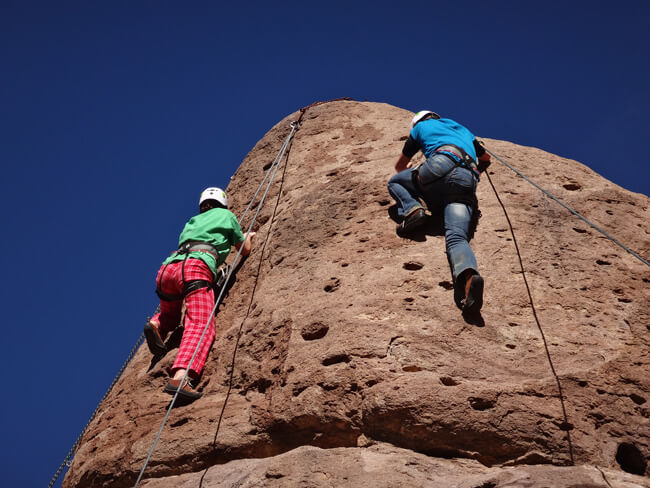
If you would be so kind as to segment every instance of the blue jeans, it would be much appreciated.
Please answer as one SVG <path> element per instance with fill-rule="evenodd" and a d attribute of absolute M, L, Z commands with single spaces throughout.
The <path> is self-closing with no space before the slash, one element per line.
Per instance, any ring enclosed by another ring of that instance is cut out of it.
<path fill-rule="evenodd" d="M 402 217 L 416 206 L 420 206 L 417 197 L 423 198 L 430 210 L 441 207 L 444 211 L 444 220 L 446 249 L 454 280 L 467 269 L 471 269 L 478 273 L 478 268 L 475 256 L 469 244 L 469 233 L 473 209 L 471 203 L 474 198 L 477 180 L 471 170 L 459 166 L 448 156 L 441 154 L 435 154 L 418 168 L 421 184 L 419 189 L 413 184 L 412 169 L 408 169 L 394 175 L 388 182 L 389 193 L 396 200 L 398 216 Z"/>
<path fill-rule="evenodd" d="M 390 194 L 397 203 L 397 213 L 399 218 L 402 218 L 416 207 L 422 207 L 416 196 L 418 192 L 413 182 L 412 175 L 412 169 L 409 168 L 394 175 L 388 180 L 388 190 Z"/>

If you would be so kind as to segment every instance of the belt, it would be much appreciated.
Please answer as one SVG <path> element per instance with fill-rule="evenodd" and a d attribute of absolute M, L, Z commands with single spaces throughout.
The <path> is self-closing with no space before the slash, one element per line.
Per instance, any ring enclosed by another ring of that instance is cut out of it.
<path fill-rule="evenodd" d="M 474 173 L 477 178 L 479 178 L 479 173 L 476 162 L 473 157 L 461 148 L 455 145 L 449 144 L 439 146 L 439 147 L 435 149 L 434 153 L 441 153 L 450 155 L 454 155 L 457 164 L 470 170 Z"/>
<path fill-rule="evenodd" d="M 184 254 L 195 251 L 206 251 L 218 257 L 218 251 L 215 247 L 210 244 L 200 241 L 187 241 L 180 245 L 177 252 L 179 254 Z"/>

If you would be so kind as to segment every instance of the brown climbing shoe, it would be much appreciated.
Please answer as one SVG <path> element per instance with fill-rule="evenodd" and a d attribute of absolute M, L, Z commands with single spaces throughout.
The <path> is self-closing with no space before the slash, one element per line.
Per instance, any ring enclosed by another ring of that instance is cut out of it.
<path fill-rule="evenodd" d="M 185 378 L 183 385 L 179 391 L 178 396 L 180 398 L 191 401 L 195 400 L 201 397 L 203 395 L 197 391 L 191 386 L 189 378 Z M 164 392 L 174 395 L 178 389 L 181 379 L 170 379 L 164 388 Z"/>
<path fill-rule="evenodd" d="M 483 304 L 483 298 L 484 280 L 479 274 L 472 274 L 467 279 L 465 287 L 465 297 L 463 301 L 463 314 L 472 315 L 478 314 Z"/>
<path fill-rule="evenodd" d="M 425 223 L 426 219 L 426 213 L 422 207 L 416 207 L 407 214 L 404 219 L 397 227 L 397 233 L 401 235 L 412 231 L 420 227 Z"/>
<path fill-rule="evenodd" d="M 144 328 L 144 335 L 149 349 L 151 353 L 155 356 L 160 356 L 164 355 L 167 351 L 167 349 L 159 330 L 160 325 L 156 321 L 149 320 Z"/>

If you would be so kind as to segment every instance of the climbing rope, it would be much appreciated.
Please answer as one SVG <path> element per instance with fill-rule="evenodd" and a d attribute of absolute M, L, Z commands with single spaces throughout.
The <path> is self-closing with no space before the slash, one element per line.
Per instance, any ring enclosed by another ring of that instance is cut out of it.
<path fill-rule="evenodd" d="M 246 233 L 246 238 L 255 222 L 283 157 L 295 133 L 300 127 L 300 123 L 304 114 L 309 108 L 334 101 L 353 100 L 347 96 L 331 100 L 315 102 L 300 109 L 299 114 L 295 120 L 290 124 L 291 130 L 278 154 L 267 171 L 257 190 L 251 199 L 240 220 L 243 221 L 269 176 L 271 177 L 254 217 Z M 87 429 L 96 416 L 102 404 L 117 383 L 144 340 L 144 334 L 142 334 L 134 346 L 86 424 L 49 483 L 47 488 L 52 488 L 66 466 L 70 467 L 72 459 Z M 242 246 L 238 252 L 227 276 L 218 298 L 198 343 L 187 369 L 189 370 L 197 354 L 200 345 L 207 331 L 207 326 L 212 319 L 222 299 L 224 292 L 241 255 Z M 157 443 L 182 386 L 187 376 L 187 372 L 181 381 L 169 407 L 160 429 L 134 486 L 136 488 L 140 481 Z"/>
<path fill-rule="evenodd" d="M 341 97 L 339 98 L 333 99 L 325 101 L 318 101 L 311 104 L 300 109 L 299 114 L 294 122 L 299 124 L 303 116 L 308 109 L 313 107 L 332 102 L 339 101 L 350 101 L 354 99 L 347 97 Z"/>
<path fill-rule="evenodd" d="M 570 212 L 576 216 L 610 240 L 638 259 L 646 265 L 650 266 L 650 263 L 633 250 L 626 246 L 584 217 L 572 208 L 564 203 L 552 194 L 534 182 L 519 171 L 507 163 L 497 155 L 485 148 L 488 153 L 514 172 L 548 196 Z"/>
<path fill-rule="evenodd" d="M 200 347 L 210 324 L 222 299 L 226 286 L 224 285 L 221 290 L 205 326 L 183 377 L 180 382 L 161 425 L 143 465 L 133 488 L 137 487 L 151 458 L 174 405 Z M 299 127 L 299 121 L 295 121 L 290 124 L 291 130 L 284 142 L 278 154 L 269 168 L 265 177 L 250 202 L 244 214 L 248 211 L 259 192 L 263 186 L 269 174 L 271 174 L 264 193 L 258 205 L 257 211 L 254 215 L 245 235 L 245 239 L 248 237 L 257 218 L 265 200 L 278 169 L 281 161 L 292 138 Z M 241 246 L 236 255 L 225 282 L 227 284 L 230 280 L 232 274 L 237 265 L 244 246 Z"/>
<path fill-rule="evenodd" d="M 243 327 L 252 310 L 266 247 L 270 237 L 275 218 L 282 194 L 287 169 L 289 162 L 289 155 L 292 144 L 287 150 L 286 157 L 275 206 L 270 219 L 270 225 L 263 244 L 259 252 L 260 257 L 253 286 L 250 294 L 249 303 L 245 314 L 240 324 L 233 349 L 228 384 L 228 389 L 223 403 L 212 443 L 213 447 L 215 446 L 221 426 L 226 407 L 232 390 L 237 353 L 242 335 Z M 207 467 L 201 478 L 199 488 L 202 487 L 203 480 L 208 471 Z"/>
<path fill-rule="evenodd" d="M 48 488 L 52 487 L 66 466 L 69 467 L 73 456 L 80 443 L 82 438 L 91 422 L 94 420 L 102 404 L 118 381 L 129 363 L 133 358 L 144 339 L 144 333 L 139 338 L 119 370 L 108 389 L 100 401 L 84 427 L 54 475 L 48 484 Z"/>
<path fill-rule="evenodd" d="M 490 177 L 489 172 L 486 171 L 485 173 L 498 201 L 501 206 L 509 226 L 513 241 L 517 254 L 521 271 L 528 295 L 533 315 L 544 344 L 546 354 L 552 373 L 554 376 L 557 384 L 562 411 L 563 412 L 564 422 L 559 428 L 565 431 L 569 448 L 569 454 L 572 466 L 574 463 L 573 448 L 570 435 L 571 425 L 568 421 L 568 418 L 565 406 L 563 391 L 559 377 L 555 369 L 550 353 L 545 335 L 537 314 L 529 284 L 527 278 L 518 244 L 515 235 L 513 227 L 505 206 L 501 200 L 497 191 Z"/>

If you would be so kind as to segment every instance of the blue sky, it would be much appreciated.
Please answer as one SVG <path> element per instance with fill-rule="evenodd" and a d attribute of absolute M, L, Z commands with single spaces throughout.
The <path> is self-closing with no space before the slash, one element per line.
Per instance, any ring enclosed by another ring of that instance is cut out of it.
<path fill-rule="evenodd" d="M 6 486 L 45 487 L 141 332 L 145 319 L 156 307 L 153 278 L 161 260 L 170 252 L 186 219 L 195 213 L 197 196 L 205 186 L 223 186 L 254 144 L 281 118 L 314 101 L 342 97 L 389 103 L 410 110 L 431 109 L 466 124 L 475 134 L 536 147 L 577 160 L 626 189 L 650 195 L 648 159 L 650 91 L 650 3 L 646 1 L 590 2 L 441 1 L 383 2 L 232 2 L 225 6 L 215 2 L 45 2 L 0 0 L 0 139 L 2 226 L 6 235 L 0 244 L 4 276 L 0 288 L 5 314 L 3 340 L 9 385 L 2 407 L 2 479 Z"/>

